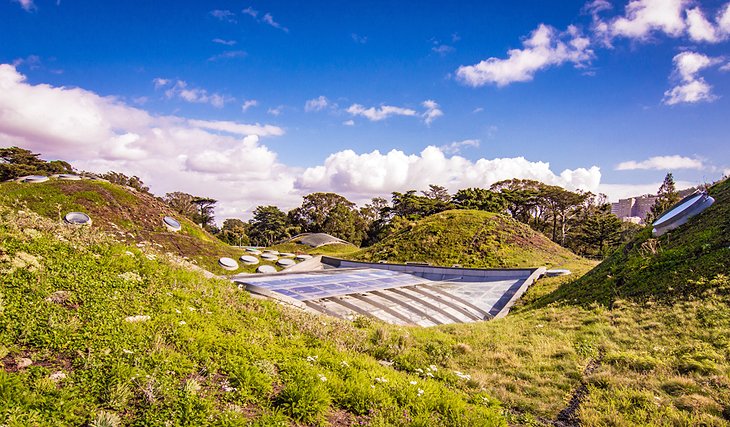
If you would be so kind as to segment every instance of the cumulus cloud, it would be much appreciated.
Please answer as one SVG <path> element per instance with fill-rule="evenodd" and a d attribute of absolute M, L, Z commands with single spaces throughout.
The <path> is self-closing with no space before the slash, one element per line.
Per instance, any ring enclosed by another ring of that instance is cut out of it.
<path fill-rule="evenodd" d="M 655 31 L 659 31 L 673 37 L 682 35 L 686 27 L 684 16 L 684 11 L 689 2 L 688 0 L 631 0 L 625 8 L 625 15 L 614 19 L 608 26 L 612 36 L 622 36 L 631 38 L 644 39 L 648 37 Z"/>
<path fill-rule="evenodd" d="M 641 161 L 627 161 L 619 163 L 616 167 L 616 170 L 666 170 L 689 169 L 702 169 L 705 167 L 702 161 L 698 159 L 677 155 L 670 156 L 657 156 Z"/>
<path fill-rule="evenodd" d="M 166 87 L 165 93 L 165 97 L 169 99 L 177 98 L 190 103 L 198 103 L 209 104 L 217 108 L 222 108 L 227 103 L 235 100 L 233 97 L 216 93 L 210 93 L 205 89 L 189 87 L 186 81 L 178 80 L 174 83 L 170 79 L 156 78 L 152 81 L 156 89 Z"/>
<path fill-rule="evenodd" d="M 396 115 L 405 116 L 416 116 L 417 112 L 412 109 L 386 105 L 383 105 L 378 108 L 373 107 L 367 108 L 359 104 L 352 104 L 346 111 L 354 116 L 361 116 L 366 118 L 371 121 L 380 121 Z"/>
<path fill-rule="evenodd" d="M 725 72 L 730 72 L 730 62 L 729 62 L 719 68 L 720 71 Z"/>
<path fill-rule="evenodd" d="M 452 143 L 439 147 L 442 152 L 446 154 L 456 154 L 460 153 L 462 148 L 469 147 L 473 147 L 477 148 L 480 144 L 480 139 L 465 139 L 465 140 L 450 142 Z"/>
<path fill-rule="evenodd" d="M 43 154 L 45 158 L 61 158 L 81 169 L 99 172 L 114 170 L 142 177 L 158 195 L 177 190 L 219 199 L 218 217 L 240 216 L 243 210 L 262 200 L 289 206 L 298 203 L 299 197 L 292 189 L 296 170 L 279 163 L 275 153 L 261 143 L 260 137 L 281 135 L 284 131 L 277 126 L 218 121 L 191 120 L 175 116 L 154 116 L 141 109 L 132 107 L 112 97 L 102 97 L 92 92 L 77 88 L 56 87 L 44 84 L 32 85 L 12 65 L 2 64 L 0 71 L 0 146 L 17 145 Z"/>
<path fill-rule="evenodd" d="M 443 115 L 443 111 L 439 107 L 438 103 L 433 100 L 427 100 L 422 103 L 422 106 L 426 108 L 426 111 L 422 115 L 424 121 L 428 126 L 437 118 Z"/>
<path fill-rule="evenodd" d="M 590 40 L 582 35 L 576 27 L 570 25 L 566 31 L 561 33 L 551 26 L 540 24 L 523 43 L 523 49 L 512 49 L 508 51 L 506 59 L 491 57 L 474 65 L 460 66 L 456 72 L 457 79 L 466 85 L 477 87 L 489 84 L 494 84 L 498 86 L 505 86 L 511 83 L 530 81 L 538 71 L 568 62 L 578 67 L 583 66 L 593 58 L 593 51 L 589 48 Z"/>
<path fill-rule="evenodd" d="M 16 145 L 43 154 L 45 158 L 60 158 L 70 162 L 79 169 L 98 172 L 114 170 L 141 177 L 156 194 L 181 191 L 217 199 L 216 216 L 220 219 L 250 215 L 251 209 L 262 204 L 275 204 L 286 209 L 298 206 L 303 195 L 311 191 L 337 191 L 354 201 L 362 202 L 376 196 L 412 189 L 426 189 L 430 183 L 444 185 L 452 191 L 471 186 L 486 187 L 499 180 L 513 178 L 535 179 L 572 189 L 596 190 L 601 176 L 597 167 L 566 170 L 558 174 L 552 172 L 548 163 L 517 158 L 468 160 L 457 155 L 451 156 L 442 149 L 430 146 L 418 154 L 407 154 L 396 149 L 384 154 L 377 151 L 359 154 L 349 149 L 332 154 L 320 165 L 305 169 L 280 163 L 275 152 L 262 143 L 263 138 L 282 135 L 285 130 L 273 125 L 189 119 L 177 116 L 155 116 L 140 108 L 132 107 L 113 97 L 103 97 L 83 89 L 30 84 L 12 65 L 2 64 L 0 71 L 0 146 Z M 468 146 L 474 142 L 461 141 L 461 146 Z"/>
<path fill-rule="evenodd" d="M 320 111 L 328 107 L 330 101 L 324 96 L 319 96 L 319 97 L 308 100 L 305 102 L 305 106 L 304 108 L 306 112 L 315 112 Z"/>
<path fill-rule="evenodd" d="M 345 121 L 344 121 L 341 123 L 345 126 L 354 126 L 355 124 L 354 120 L 350 119 Z"/>
<path fill-rule="evenodd" d="M 598 188 L 598 193 L 602 193 L 607 195 L 610 202 L 616 202 L 621 199 L 640 196 L 648 194 L 655 195 L 663 182 L 659 181 L 657 182 L 635 184 L 621 184 L 601 183 Z M 689 181 L 677 180 L 675 183 L 677 189 L 685 189 L 694 187 L 700 184 L 699 182 L 693 182 Z"/>
<path fill-rule="evenodd" d="M 250 99 L 248 100 L 244 100 L 244 101 L 241 108 L 243 113 L 245 112 L 249 109 L 254 107 L 258 105 L 258 101 L 254 99 Z"/>
<path fill-rule="evenodd" d="M 224 22 L 234 23 L 236 22 L 235 15 L 234 13 L 229 10 L 213 10 L 209 12 L 210 15 Z"/>
<path fill-rule="evenodd" d="M 601 175 L 598 167 L 571 169 L 557 174 L 551 172 L 549 162 L 531 162 L 522 157 L 513 158 L 481 159 L 474 162 L 459 156 L 448 157 L 439 147 L 429 146 L 419 154 L 407 154 L 399 150 L 393 150 L 384 154 L 377 150 L 367 153 L 359 154 L 352 150 L 345 150 L 330 155 L 322 165 L 305 169 L 294 184 L 300 191 L 334 191 L 348 194 L 354 200 L 361 200 L 375 195 L 414 189 L 425 189 L 430 184 L 443 185 L 451 191 L 468 187 L 488 187 L 497 181 L 513 178 L 534 179 L 571 189 L 595 190 L 599 184 Z"/>
<path fill-rule="evenodd" d="M 717 98 L 712 92 L 712 86 L 707 83 L 702 77 L 698 75 L 701 70 L 716 65 L 722 61 L 720 58 L 712 58 L 699 53 L 686 51 L 678 54 L 673 58 L 675 69 L 674 74 L 678 84 L 671 89 L 665 92 L 663 102 L 667 105 L 672 105 L 683 103 L 712 102 Z"/>

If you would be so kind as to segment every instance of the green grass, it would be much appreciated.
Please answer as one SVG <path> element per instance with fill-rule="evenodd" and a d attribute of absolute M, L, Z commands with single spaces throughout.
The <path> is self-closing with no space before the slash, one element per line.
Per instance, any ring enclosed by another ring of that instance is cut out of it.
<path fill-rule="evenodd" d="M 149 195 L 133 191 L 114 184 L 94 180 L 70 181 L 52 179 L 44 183 L 32 184 L 10 182 L 0 183 L 0 200 L 4 205 L 13 206 L 17 209 L 27 209 L 54 220 L 61 221 L 65 214 L 72 211 L 83 211 L 91 216 L 94 227 L 113 234 L 119 239 L 132 243 L 138 243 L 146 246 L 148 253 L 172 253 L 218 275 L 254 271 L 250 267 L 242 266 L 238 271 L 230 272 L 219 267 L 217 260 L 224 256 L 236 259 L 243 254 L 242 250 L 225 244 L 190 221 L 177 215 L 161 202 Z M 177 218 L 183 229 L 177 233 L 168 232 L 162 222 L 162 218 L 169 215 Z"/>
<path fill-rule="evenodd" d="M 618 250 L 583 278 L 545 297 L 543 303 L 558 301 L 569 301 L 582 304 L 597 302 L 610 305 L 614 300 L 623 299 L 642 301 L 653 299 L 669 302 L 678 297 L 683 299 L 704 292 L 707 282 L 719 274 L 726 275 L 730 272 L 730 188 L 730 181 L 726 180 L 710 188 L 710 194 L 716 199 L 716 203 L 700 215 L 693 218 L 685 225 L 658 238 L 651 237 L 651 227 L 645 228 L 636 238 Z"/>
<path fill-rule="evenodd" d="M 326 245 L 315 248 L 302 244 L 289 242 L 276 245 L 269 248 L 281 252 L 286 252 L 299 254 L 322 255 L 327 255 L 337 257 L 347 257 L 360 249 L 352 244 L 341 244 L 339 243 Z"/>
<path fill-rule="evenodd" d="M 204 279 L 177 256 L 156 252 L 115 241 L 116 235 L 101 235 L 96 228 L 76 228 L 30 213 L 0 208 L 0 362 L 0 423 L 9 426 L 44 425 L 298 425 L 359 424 L 381 426 L 551 425 L 581 385 L 588 393 L 576 412 L 583 425 L 728 425 L 730 421 L 730 282 L 725 258 L 730 205 L 727 182 L 712 188 L 717 205 L 683 227 L 657 240 L 656 250 L 647 252 L 647 232 L 590 272 L 594 263 L 540 246 L 552 263 L 573 270 L 573 276 L 542 279 L 530 288 L 507 317 L 493 321 L 426 328 L 392 326 L 362 317 L 351 323 L 302 312 L 249 296 L 226 281 Z M 494 243 L 495 250 L 478 249 L 466 260 L 478 265 L 481 256 L 504 254 L 502 245 L 534 239 L 521 228 L 513 238 L 484 223 L 502 220 L 478 216 L 447 232 L 434 223 L 428 232 L 407 234 L 411 247 L 390 242 L 391 247 L 407 256 L 433 253 L 439 241 Z M 433 259 L 449 264 L 455 255 L 447 250 Z M 128 323 L 127 316 L 151 316 L 146 322 Z M 26 368 L 17 367 L 24 357 L 33 360 Z M 50 377 L 59 371 L 66 375 L 55 383 Z M 297 248 L 285 246 L 277 249 L 296 253 Z"/>
<path fill-rule="evenodd" d="M 136 247 L 125 246 L 88 228 L 69 227 L 28 213 L 20 214 L 0 209 L 0 237 L 3 251 L 0 260 L 0 354 L 4 369 L 0 371 L 0 423 L 7 425 L 84 425 L 117 419 L 124 425 L 265 425 L 276 422 L 287 423 L 327 424 L 328 418 L 336 415 L 377 425 L 505 425 L 496 399 L 474 400 L 475 392 L 467 387 L 455 387 L 448 381 L 420 377 L 379 364 L 367 345 L 371 329 L 357 329 L 350 323 L 290 310 L 269 301 L 256 300 L 226 281 L 204 279 L 198 274 L 179 267 L 162 256 L 152 260 Z M 33 363 L 19 369 L 18 365 L 25 357 Z M 150 316 L 131 323 L 132 316 Z"/>
<path fill-rule="evenodd" d="M 543 235 L 506 216 L 475 210 L 452 210 L 429 216 L 413 223 L 403 230 L 370 247 L 349 256 L 351 258 L 365 261 L 426 262 L 436 265 L 449 266 L 457 264 L 467 267 L 492 268 L 533 267 L 546 265 L 552 267 L 579 260 L 576 255 L 552 242 Z"/>

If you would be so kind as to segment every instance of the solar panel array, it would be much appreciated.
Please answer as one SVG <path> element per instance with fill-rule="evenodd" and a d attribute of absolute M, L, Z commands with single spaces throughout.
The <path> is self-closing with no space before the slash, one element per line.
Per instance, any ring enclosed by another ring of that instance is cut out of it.
<path fill-rule="evenodd" d="M 349 271 L 325 272 L 313 273 L 289 274 L 278 277 L 274 276 L 246 277 L 245 283 L 256 285 L 301 301 L 306 301 L 358 293 L 364 293 L 372 291 L 415 285 L 425 281 L 421 278 L 413 275 L 393 271 L 365 268 Z"/>

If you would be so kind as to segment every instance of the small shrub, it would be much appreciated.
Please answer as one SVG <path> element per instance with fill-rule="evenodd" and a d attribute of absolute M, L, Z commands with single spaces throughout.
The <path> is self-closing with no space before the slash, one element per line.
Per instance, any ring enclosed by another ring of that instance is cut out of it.
<path fill-rule="evenodd" d="M 296 421 L 306 423 L 321 424 L 332 400 L 323 382 L 316 376 L 311 374 L 308 369 L 296 369 L 291 372 L 285 385 L 275 400 L 276 405 Z"/>
<path fill-rule="evenodd" d="M 100 411 L 89 424 L 90 427 L 118 427 L 122 425 L 122 422 L 119 416 L 114 413 L 105 411 Z"/>

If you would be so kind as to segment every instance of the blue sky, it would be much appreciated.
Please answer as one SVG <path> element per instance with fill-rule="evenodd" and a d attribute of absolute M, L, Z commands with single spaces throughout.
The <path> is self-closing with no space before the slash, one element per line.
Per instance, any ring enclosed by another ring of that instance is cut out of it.
<path fill-rule="evenodd" d="M 608 194 L 612 198 L 653 191 L 668 170 L 685 185 L 715 180 L 730 170 L 729 115 L 730 75 L 730 2 L 669 0 L 525 2 L 307 2 L 176 1 L 132 2 L 0 0 L 0 28 L 4 28 L 0 56 L 6 83 L 0 96 L 0 145 L 18 145 L 71 161 L 87 170 L 113 169 L 140 175 L 158 194 L 177 189 L 220 198 L 223 215 L 239 215 L 257 204 L 274 203 L 291 207 L 308 191 L 337 190 L 358 201 L 389 192 L 440 184 L 453 190 L 515 176 Z"/>

